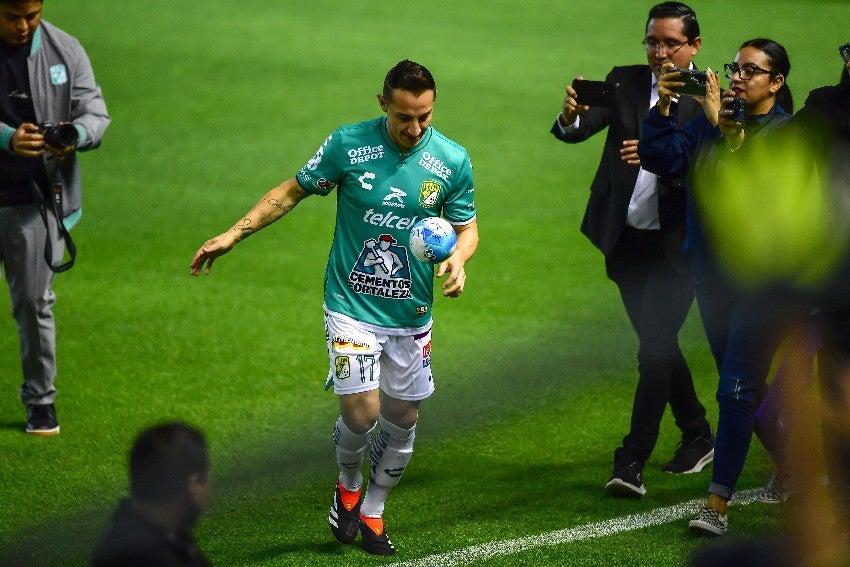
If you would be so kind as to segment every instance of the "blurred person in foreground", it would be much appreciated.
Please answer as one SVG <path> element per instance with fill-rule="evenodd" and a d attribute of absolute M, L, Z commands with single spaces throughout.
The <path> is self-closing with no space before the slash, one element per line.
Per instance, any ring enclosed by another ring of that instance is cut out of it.
<path fill-rule="evenodd" d="M 433 76 L 424 66 L 405 59 L 389 70 L 377 99 L 384 116 L 336 129 L 297 175 L 271 190 L 228 231 L 204 243 L 191 261 L 191 274 L 197 275 L 245 238 L 283 217 L 309 195 L 328 195 L 337 188 L 336 227 L 325 276 L 324 315 L 329 365 L 326 388 L 333 385 L 341 409 L 332 434 L 339 468 L 329 520 L 332 532 L 340 543 L 354 543 L 359 530 L 366 553 L 391 556 L 396 551 L 385 530 L 383 514 L 388 493 L 396 486 L 412 455 L 420 402 L 432 394 L 434 386 L 431 370 L 431 338 L 434 266 L 415 259 L 409 247 L 410 228 L 422 217 L 444 216 L 454 227 L 458 242 L 454 253 L 436 268 L 436 277 L 448 276 L 441 286 L 444 297 L 457 298 L 464 292 L 467 274 L 464 267 L 479 245 L 471 162 L 465 149 L 430 126 L 437 92 Z M 363 490 L 362 463 L 370 452 L 371 472 L 367 488 Z M 380 243 L 393 258 L 375 264 L 375 244 Z"/>
<path fill-rule="evenodd" d="M 680 349 L 678 335 L 693 302 L 693 290 L 681 253 L 684 230 L 685 200 L 682 175 L 658 176 L 641 167 L 637 150 L 641 124 L 658 97 L 658 77 L 666 62 L 681 68 L 693 68 L 692 60 L 701 47 L 700 27 L 693 9 L 679 2 L 664 2 L 651 8 L 645 27 L 644 45 L 648 64 L 614 67 L 605 82 L 619 85 L 613 107 L 579 105 L 573 86 L 567 86 L 562 110 L 550 132 L 566 143 L 580 143 L 607 127 L 605 144 L 581 228 L 594 245 L 604 254 L 607 275 L 618 287 L 627 315 L 639 338 L 638 379 L 633 402 L 629 432 L 614 453 L 613 471 L 605 489 L 616 496 L 644 496 L 643 469 L 657 442 L 664 410 L 669 403 L 677 427 L 681 430 L 681 440 L 674 456 L 661 470 L 676 474 L 696 473 L 712 461 L 714 441 L 704 407 L 697 397 L 690 369 Z M 679 127 L 703 110 L 694 99 L 685 96 L 679 102 Z"/>
<path fill-rule="evenodd" d="M 836 231 L 834 248 L 842 250 L 837 269 L 817 301 L 822 320 L 822 345 L 818 352 L 818 366 L 821 389 L 821 405 L 819 417 L 828 484 L 828 493 L 832 506 L 836 528 L 835 537 L 826 539 L 812 554 L 822 553 L 826 559 L 840 557 L 850 565 L 850 293 L 850 258 L 846 237 L 850 214 L 850 42 L 843 51 L 845 59 L 839 82 L 835 85 L 818 88 L 810 92 L 804 105 L 795 116 L 791 125 L 803 135 L 803 142 L 815 159 L 815 169 L 821 184 L 826 186 L 827 196 L 834 204 L 831 209 L 839 209 L 843 214 L 845 240 L 841 243 Z M 807 514 L 807 502 L 799 502 L 798 514 Z M 817 478 L 805 478 L 806 485 L 815 485 Z M 808 515 L 810 522 L 802 524 L 804 529 L 818 519 Z M 827 533 L 831 526 L 824 526 L 820 531 Z"/>
<path fill-rule="evenodd" d="M 206 442 L 200 431 L 181 423 L 167 423 L 152 427 L 142 432 L 134 442 L 129 459 L 130 483 L 130 497 L 119 504 L 107 529 L 101 537 L 92 556 L 92 567 L 176 567 L 180 566 L 201 567 L 209 565 L 194 540 L 192 530 L 208 502 L 210 490 L 210 466 Z"/>
<path fill-rule="evenodd" d="M 60 429 L 55 410 L 56 332 L 53 311 L 55 296 L 52 287 L 55 270 L 59 271 L 68 230 L 78 221 L 81 214 L 81 174 L 76 153 L 97 148 L 110 121 L 101 91 L 95 81 L 90 61 L 78 40 L 42 19 L 42 0 L 0 0 L 0 259 L 9 288 L 13 314 L 18 328 L 23 377 L 20 397 L 27 410 L 26 432 L 35 435 L 57 435 Z M 52 123 L 62 132 L 62 136 L 46 137 L 45 123 Z"/>
<path fill-rule="evenodd" d="M 821 201 L 828 217 L 804 221 L 823 232 L 825 239 L 819 241 L 820 248 L 810 253 L 812 263 L 826 257 L 833 266 L 824 277 L 823 283 L 808 286 L 807 295 L 815 297 L 813 309 L 816 314 L 807 333 L 806 359 L 812 359 L 817 354 L 824 409 L 823 436 L 826 444 L 830 483 L 839 514 L 846 525 L 850 525 L 850 423 L 850 395 L 847 372 L 850 368 L 850 299 L 847 294 L 850 261 L 846 253 L 847 219 L 850 215 L 850 43 L 842 46 L 845 59 L 837 85 L 819 87 L 810 92 L 802 108 L 794 115 L 789 132 L 788 159 L 812 164 L 819 192 L 807 197 L 812 201 Z M 776 474 L 771 482 L 779 501 L 784 501 L 797 485 L 781 464 L 788 456 L 780 450 Z M 788 424 L 780 417 L 768 425 L 784 440 L 793 424 Z M 772 401 L 776 408 L 771 414 L 780 413 L 787 396 L 781 390 Z M 799 377 L 807 384 L 812 376 L 808 371 Z M 779 188 L 788 182 L 777 178 Z M 806 240 L 805 235 L 800 235 L 797 240 Z M 769 396 L 777 384 L 773 382 Z"/>
<path fill-rule="evenodd" d="M 729 277 L 712 250 L 703 222 L 701 208 L 713 203 L 695 203 L 694 192 L 690 189 L 686 224 L 685 255 L 693 282 L 702 321 L 719 374 L 717 397 L 719 412 L 712 477 L 708 500 L 689 524 L 691 529 L 701 534 L 722 535 L 728 530 L 727 508 L 746 460 L 754 428 L 754 415 L 764 395 L 767 375 L 786 322 L 784 314 L 767 295 L 750 294 Z M 775 136 L 791 119 L 793 99 L 786 80 L 790 70 L 790 61 L 785 48 L 773 40 L 758 38 L 742 43 L 732 63 L 725 66 L 731 89 L 722 95 L 717 73 L 708 72 L 703 114 L 677 130 L 678 112 L 673 103 L 677 88 L 682 85 L 681 75 L 667 66 L 659 80 L 659 100 L 644 123 L 638 151 L 644 167 L 660 175 L 688 175 L 688 189 L 699 183 L 711 188 L 721 172 L 734 165 L 733 155 L 737 152 L 747 153 L 755 143 Z M 747 192 L 747 169 L 736 170 L 736 191 Z M 735 116 L 736 99 L 743 101 L 747 116 Z"/>

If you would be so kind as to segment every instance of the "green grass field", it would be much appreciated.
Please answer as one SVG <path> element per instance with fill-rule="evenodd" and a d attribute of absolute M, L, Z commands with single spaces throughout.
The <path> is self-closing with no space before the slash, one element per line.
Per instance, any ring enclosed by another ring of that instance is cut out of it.
<path fill-rule="evenodd" d="M 100 150 L 84 156 L 85 215 L 74 233 L 80 254 L 75 267 L 56 280 L 59 365 L 57 410 L 63 433 L 54 439 L 24 436 L 24 412 L 15 393 L 20 382 L 17 335 L 5 296 L 0 303 L 0 565 L 83 565 L 117 500 L 126 494 L 126 453 L 139 429 L 165 419 L 183 419 L 204 429 L 210 443 L 214 469 L 214 501 L 197 529 L 200 544 L 214 565 L 384 565 L 618 518 L 703 497 L 711 472 L 679 477 L 659 472 L 679 441 L 671 419 L 666 415 L 659 444 L 645 471 L 646 497 L 634 502 L 605 496 L 612 452 L 627 429 L 635 378 L 636 344 L 613 284 L 605 278 L 601 256 L 577 231 L 604 137 L 570 148 L 548 134 L 568 82 L 576 75 L 601 79 L 613 65 L 645 62 L 641 41 L 649 3 L 606 0 L 588 3 L 545 1 L 435 2 L 411 5 L 330 1 L 95 2 L 66 0 L 45 2 L 45 18 L 77 36 L 87 48 L 114 120 Z M 436 299 L 434 345 L 435 395 L 422 406 L 415 455 L 384 516 L 399 554 L 387 561 L 335 543 L 326 522 L 335 469 L 330 434 L 338 409 L 334 395 L 322 390 L 327 369 L 321 313 L 322 274 L 333 225 L 334 199 L 308 198 L 295 213 L 218 261 L 211 277 L 189 277 L 188 262 L 202 241 L 224 230 L 271 186 L 295 173 L 335 126 L 378 115 L 377 93 L 387 69 L 404 57 L 417 60 L 433 70 L 440 90 L 433 124 L 467 147 L 474 161 L 481 242 L 462 300 Z M 850 7 L 844 0 L 759 0 L 694 1 L 705 39 L 697 63 L 716 69 L 732 59 L 740 42 L 758 36 L 772 37 L 787 46 L 794 67 L 788 80 L 800 106 L 811 88 L 836 82 L 840 69 L 836 46 L 846 41 Z M 700 543 L 681 520 L 616 535 L 531 549 L 476 563 L 493 565 L 683 565 Z M 695 311 L 680 337 L 712 420 L 716 422 L 715 370 Z M 731 510 L 731 532 L 755 538 L 784 524 L 784 510 L 755 504 Z M 761 485 L 772 469 L 763 449 L 755 442 L 739 488 Z"/>

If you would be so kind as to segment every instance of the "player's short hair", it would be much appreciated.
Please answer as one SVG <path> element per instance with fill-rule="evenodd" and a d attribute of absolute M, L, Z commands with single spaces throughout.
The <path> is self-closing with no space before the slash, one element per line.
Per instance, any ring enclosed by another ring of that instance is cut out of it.
<path fill-rule="evenodd" d="M 401 89 L 409 92 L 418 97 L 425 91 L 432 90 L 436 99 L 436 86 L 435 81 L 430 71 L 424 66 L 409 60 L 403 60 L 390 69 L 386 76 L 383 87 L 383 96 L 388 101 L 392 101 L 392 92 L 396 89 Z"/>
<path fill-rule="evenodd" d="M 130 452 L 130 493 L 133 498 L 146 503 L 160 503 L 181 497 L 186 492 L 189 478 L 196 473 L 202 479 L 207 479 L 210 467 L 206 443 L 202 434 L 195 429 L 179 422 L 161 424 L 145 430 L 138 436 Z"/>
<path fill-rule="evenodd" d="M 692 8 L 687 5 L 680 2 L 669 1 L 655 5 L 650 9 L 645 28 L 648 29 L 650 21 L 654 19 L 677 18 L 681 20 L 683 24 L 683 33 L 688 38 L 688 42 L 692 43 L 696 38 L 700 36 L 700 29 L 695 12 Z"/>

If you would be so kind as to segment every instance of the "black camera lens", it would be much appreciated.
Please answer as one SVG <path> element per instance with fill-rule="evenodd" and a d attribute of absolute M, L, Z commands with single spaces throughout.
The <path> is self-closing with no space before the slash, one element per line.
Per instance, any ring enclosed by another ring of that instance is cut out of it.
<path fill-rule="evenodd" d="M 731 108 L 733 112 L 731 116 L 732 119 L 738 122 L 743 123 L 747 120 L 747 104 L 746 100 L 740 97 L 735 97 L 733 102 Z"/>
<path fill-rule="evenodd" d="M 64 149 L 76 146 L 79 140 L 79 134 L 76 128 L 73 124 L 57 124 L 47 123 L 42 126 L 44 141 L 47 145 L 60 149 Z"/>

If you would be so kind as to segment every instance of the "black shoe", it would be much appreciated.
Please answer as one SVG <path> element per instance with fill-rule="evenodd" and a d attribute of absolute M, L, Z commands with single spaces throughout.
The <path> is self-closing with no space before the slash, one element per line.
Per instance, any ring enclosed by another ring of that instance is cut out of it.
<path fill-rule="evenodd" d="M 354 542 L 358 533 L 360 501 L 359 500 L 360 491 L 358 491 L 358 499 L 356 504 L 352 508 L 348 509 L 343 503 L 341 492 L 343 489 L 338 480 L 334 495 L 334 500 L 329 512 L 328 520 L 333 534 L 340 543 L 349 544 Z"/>
<path fill-rule="evenodd" d="M 643 464 L 626 453 L 622 448 L 618 448 L 615 452 L 613 473 L 609 481 L 605 487 L 606 491 L 616 496 L 625 497 L 642 497 L 646 492 L 642 479 Z"/>
<path fill-rule="evenodd" d="M 704 467 L 713 461 L 714 451 L 714 437 L 710 433 L 708 437 L 700 437 L 692 439 L 688 441 L 684 439 L 680 443 L 676 451 L 672 460 L 662 466 L 664 472 L 676 474 L 688 474 L 700 472 Z"/>
<path fill-rule="evenodd" d="M 48 436 L 59 435 L 60 429 L 56 416 L 54 403 L 42 405 L 27 405 L 27 416 L 26 433 L 39 436 Z"/>
<path fill-rule="evenodd" d="M 396 551 L 395 547 L 389 539 L 382 524 L 380 533 L 376 533 L 368 524 L 361 519 L 360 522 L 360 530 L 363 540 L 363 548 L 366 552 L 374 555 L 387 556 L 394 555 Z"/>

